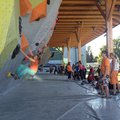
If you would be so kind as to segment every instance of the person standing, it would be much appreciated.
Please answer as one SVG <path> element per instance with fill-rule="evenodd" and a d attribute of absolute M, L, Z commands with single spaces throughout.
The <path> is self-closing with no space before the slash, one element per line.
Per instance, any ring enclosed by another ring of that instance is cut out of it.
<path fill-rule="evenodd" d="M 58 74 L 58 72 L 57 65 L 54 65 L 55 69 L 54 70 L 54 74 Z"/>
<path fill-rule="evenodd" d="M 85 79 L 84 78 L 83 71 L 83 66 L 80 60 L 78 63 L 79 68 L 79 72 L 81 80 Z"/>
<path fill-rule="evenodd" d="M 67 69 L 68 75 L 68 79 L 71 79 L 71 75 L 73 70 L 72 69 L 71 64 L 70 66 L 70 62 L 68 62 Z"/>
<path fill-rule="evenodd" d="M 119 66 L 119 62 L 115 54 L 111 53 L 110 52 L 110 56 L 112 60 L 111 65 L 110 79 L 110 82 L 113 86 L 113 95 L 116 95 L 117 89 L 118 87 L 118 92 L 120 92 L 120 88 L 118 80 L 118 76 Z"/>
<path fill-rule="evenodd" d="M 109 86 L 108 88 L 109 83 L 110 71 L 110 61 L 107 56 L 107 52 L 106 51 L 102 51 L 102 57 L 103 57 L 101 66 L 102 80 L 101 88 L 103 93 L 105 92 L 106 98 L 107 98 L 111 97 L 109 95 Z"/>
<path fill-rule="evenodd" d="M 97 71 L 99 78 L 101 74 L 101 69 L 99 64 Z"/>

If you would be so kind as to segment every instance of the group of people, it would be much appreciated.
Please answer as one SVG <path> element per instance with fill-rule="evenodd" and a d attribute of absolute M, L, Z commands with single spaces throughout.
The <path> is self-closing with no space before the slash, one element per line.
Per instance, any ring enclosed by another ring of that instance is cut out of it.
<path fill-rule="evenodd" d="M 93 67 L 90 67 L 90 69 L 87 79 L 90 84 L 93 81 L 97 81 L 97 83 L 96 83 L 99 88 L 101 92 L 99 93 L 103 96 L 102 97 L 110 98 L 109 86 L 110 84 L 114 87 L 113 88 L 112 94 L 115 95 L 119 92 L 120 92 L 120 88 L 118 79 L 119 65 L 119 61 L 117 57 L 114 53 L 110 53 L 109 57 L 108 54 L 106 51 L 102 51 L 102 62 L 100 66 L 99 66 L 97 71 L 98 73 L 97 80 L 94 74 L 94 70 Z M 82 80 L 86 79 L 86 68 L 81 63 L 81 61 L 79 61 L 76 65 L 72 65 L 75 67 L 72 67 L 69 61 L 67 67 L 68 79 L 71 79 L 72 77 L 72 75 L 75 80 L 77 76 L 77 79 L 81 79 Z"/>
<path fill-rule="evenodd" d="M 55 74 L 64 74 L 64 70 L 65 72 L 64 67 L 63 65 L 50 65 L 49 69 L 50 68 L 49 72 L 50 70 L 50 74 L 54 73 Z"/>
<path fill-rule="evenodd" d="M 74 65 L 74 63 L 72 67 L 69 61 L 67 67 L 68 79 L 71 79 L 73 76 L 74 80 L 76 79 L 81 80 L 79 79 L 83 80 L 86 79 L 86 69 L 84 65 L 83 66 L 80 60 L 79 62 Z"/>
<path fill-rule="evenodd" d="M 115 95 L 118 93 L 116 92 L 120 92 L 120 88 L 118 79 L 119 65 L 119 61 L 117 57 L 114 53 L 110 53 L 109 57 L 108 55 L 105 50 L 104 52 L 103 50 L 102 55 L 103 59 L 102 60 L 101 67 L 101 71 L 100 80 L 97 82 L 99 83 L 102 96 L 104 97 L 104 96 L 108 98 L 110 97 L 109 86 L 110 83 L 113 87 L 113 91 L 112 94 Z"/>

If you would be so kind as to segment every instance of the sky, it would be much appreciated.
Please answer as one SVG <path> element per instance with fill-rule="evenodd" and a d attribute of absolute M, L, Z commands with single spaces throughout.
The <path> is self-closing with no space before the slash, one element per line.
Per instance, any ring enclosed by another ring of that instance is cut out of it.
<path fill-rule="evenodd" d="M 99 37 L 90 42 L 86 45 L 86 47 L 89 46 L 91 46 L 91 49 L 94 56 L 98 56 L 99 52 L 100 52 L 100 48 L 104 45 L 106 45 L 106 37 L 103 35 L 105 34 L 102 35 Z M 119 25 L 114 28 L 113 29 L 113 39 L 120 37 L 120 25 Z"/>

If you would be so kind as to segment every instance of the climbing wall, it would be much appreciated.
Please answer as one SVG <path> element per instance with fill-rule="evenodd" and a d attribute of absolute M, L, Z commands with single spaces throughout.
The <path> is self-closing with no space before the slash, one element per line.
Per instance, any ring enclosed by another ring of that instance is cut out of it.
<path fill-rule="evenodd" d="M 0 33 L 0 42 L 1 40 L 0 45 L 0 69 L 1 69 L 9 57 L 16 45 L 17 45 L 18 41 L 18 24 L 19 8 L 19 0 L 0 0 L 0 17 L 1 15 L 0 24 L 0 28 L 1 26 Z"/>
<path fill-rule="evenodd" d="M 47 5 L 47 16 L 37 21 L 29 22 L 30 20 L 31 14 L 29 14 L 23 17 L 22 18 L 23 33 L 24 33 L 30 44 L 30 47 L 33 49 L 31 50 L 36 50 L 37 48 L 41 48 L 46 44 L 47 44 L 51 37 L 54 29 L 53 26 L 55 23 L 57 18 L 58 12 L 59 6 L 60 8 L 61 0 L 51 0 L 50 3 L 50 5 Z M 44 55 L 43 56 L 43 60 L 42 64 L 45 64 L 45 60 L 47 64 L 48 61 L 50 59 Z M 50 51 L 47 49 L 46 54 L 49 54 L 50 57 Z M 40 46 L 36 47 L 35 43 L 39 43 L 39 45 Z M 43 0 L 41 2 L 42 4 Z M 35 3 L 34 6 L 36 6 Z"/>
<path fill-rule="evenodd" d="M 15 46 L 19 45 L 24 47 L 26 54 L 28 50 L 27 49 L 29 45 L 31 47 L 33 51 L 35 51 L 40 48 L 41 48 L 47 44 L 53 32 L 53 26 L 56 20 L 58 14 L 58 10 L 60 6 L 62 0 L 50 0 L 50 4 L 45 3 L 49 1 L 45 0 L 0 0 L 0 15 L 2 19 L 0 19 L 0 25 L 2 29 L 0 29 L 0 41 L 1 39 L 0 48 L 0 95 L 6 93 L 20 83 L 22 81 L 16 81 L 12 79 L 14 78 L 8 78 L 7 73 L 10 72 L 15 72 L 16 68 L 20 65 L 22 60 L 24 56 L 20 53 L 18 48 Z M 49 61 L 48 60 L 51 55 L 49 48 L 46 48 L 43 55 L 42 56 L 42 63 L 44 64 Z M 23 41 L 23 44 L 19 34 L 19 16 L 21 15 L 21 11 L 23 13 L 21 17 L 21 23 L 22 29 L 20 30 L 22 35 L 24 35 L 25 39 L 29 42 L 25 46 Z M 43 6 L 44 4 L 44 11 L 35 11 L 42 6 Z M 38 46 L 34 45 L 38 42 Z M 21 10 L 21 4 L 23 5 Z M 22 3 L 24 2 L 25 4 Z M 30 19 L 33 18 L 32 20 Z"/>
<path fill-rule="evenodd" d="M 53 25 L 56 21 L 57 16 L 58 14 L 58 10 L 61 3 L 61 0 L 51 0 L 50 5 L 47 5 L 47 16 L 43 18 L 38 21 L 35 21 L 31 23 L 29 22 L 30 16 L 31 15 L 27 15 L 23 17 L 22 16 L 23 31 L 28 40 L 29 40 L 30 44 L 30 45 L 34 51 L 36 48 L 35 43 L 37 43 L 37 41 L 40 45 L 40 47 L 44 44 L 48 43 L 49 40 L 52 35 L 53 31 L 52 27 Z"/>

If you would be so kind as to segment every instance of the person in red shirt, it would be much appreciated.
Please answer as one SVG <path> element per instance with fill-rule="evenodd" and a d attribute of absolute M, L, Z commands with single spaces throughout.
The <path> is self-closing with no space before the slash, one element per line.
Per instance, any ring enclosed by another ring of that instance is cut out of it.
<path fill-rule="evenodd" d="M 79 69 L 79 74 L 82 81 L 84 78 L 84 69 L 82 64 L 80 60 L 78 63 Z"/>
<path fill-rule="evenodd" d="M 92 66 L 90 66 L 90 71 L 87 79 L 88 79 L 89 84 L 90 83 L 95 80 L 94 74 L 94 70 Z"/>

